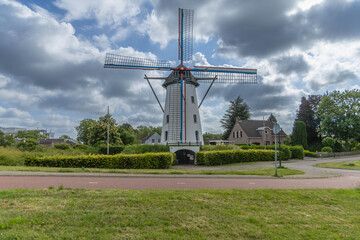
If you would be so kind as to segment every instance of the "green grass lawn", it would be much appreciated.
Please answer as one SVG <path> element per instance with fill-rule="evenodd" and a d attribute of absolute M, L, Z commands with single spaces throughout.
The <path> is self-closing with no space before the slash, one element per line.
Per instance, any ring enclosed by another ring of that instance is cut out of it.
<path fill-rule="evenodd" d="M 315 166 L 330 168 L 350 169 L 355 170 L 360 170 L 360 160 L 356 160 L 358 161 L 354 161 L 348 162 L 350 161 L 345 162 L 331 163 L 326 163 L 316 164 Z"/>
<path fill-rule="evenodd" d="M 133 174 L 192 174 L 215 175 L 257 175 L 270 176 L 274 175 L 274 168 L 256 168 L 252 169 L 232 170 L 225 171 L 217 170 L 194 170 L 172 169 L 107 169 L 85 168 L 66 168 L 44 167 L 38 167 L 16 166 L 0 166 L 0 171 L 22 171 L 45 172 L 70 172 L 103 173 L 110 173 Z M 304 174 L 304 172 L 297 170 L 285 168 L 278 168 L 278 176 L 297 175 Z"/>
<path fill-rule="evenodd" d="M 57 189 L 33 190 L 0 190 L 0 239 L 287 239 L 359 239 L 360 233 L 360 189 L 346 190 L 273 190 L 138 190 L 77 190 L 61 188 Z"/>

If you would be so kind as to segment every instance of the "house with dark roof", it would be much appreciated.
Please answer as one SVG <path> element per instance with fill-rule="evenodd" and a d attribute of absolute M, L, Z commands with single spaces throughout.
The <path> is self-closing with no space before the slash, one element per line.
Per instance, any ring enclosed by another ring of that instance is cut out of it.
<path fill-rule="evenodd" d="M 154 134 L 150 134 L 142 138 L 141 143 L 144 144 L 160 144 L 161 140 L 161 136 L 156 132 Z"/>
<path fill-rule="evenodd" d="M 233 142 L 236 144 L 246 144 L 267 145 L 271 145 L 275 143 L 275 136 L 273 132 L 273 128 L 276 123 L 271 121 L 257 120 L 242 120 L 239 116 L 236 121 L 228 138 L 228 141 Z M 279 134 L 280 136 L 280 143 L 283 144 L 284 140 L 287 135 L 282 129 L 276 137 L 277 137 L 276 141 L 279 142 Z"/>

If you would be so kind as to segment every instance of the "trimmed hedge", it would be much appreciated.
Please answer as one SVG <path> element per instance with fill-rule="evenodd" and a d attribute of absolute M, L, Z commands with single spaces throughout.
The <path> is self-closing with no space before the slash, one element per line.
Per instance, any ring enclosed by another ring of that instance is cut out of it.
<path fill-rule="evenodd" d="M 303 159 L 304 157 L 304 150 L 303 146 L 299 145 L 295 146 L 290 147 L 292 152 L 292 158 L 299 159 Z"/>
<path fill-rule="evenodd" d="M 121 152 L 124 154 L 137 154 L 148 153 L 153 152 L 151 153 L 160 152 L 169 152 L 170 147 L 166 145 L 155 144 L 153 145 L 147 145 L 144 144 L 140 145 L 126 145 L 123 151 Z"/>
<path fill-rule="evenodd" d="M 97 168 L 120 169 L 163 169 L 170 168 L 173 162 L 174 158 L 172 153 L 145 153 L 147 154 L 127 155 L 123 154 L 113 155 L 93 155 L 71 156 L 59 156 L 59 155 L 48 157 L 27 157 L 25 160 L 25 165 L 28 166 L 54 167 L 75 168 Z"/>
<path fill-rule="evenodd" d="M 292 158 L 292 156 L 291 147 L 286 145 L 281 145 L 280 147 L 282 152 L 284 152 L 284 159 L 282 156 L 282 160 L 287 160 L 291 158 Z M 265 149 L 265 146 L 263 145 L 241 145 L 240 147 L 245 150 L 248 149 Z M 268 145 L 267 144 L 266 149 L 271 150 L 275 150 L 275 145 Z M 277 151 L 279 148 L 277 144 L 277 146 Z"/>
<path fill-rule="evenodd" d="M 316 152 L 304 151 L 304 155 L 307 157 L 312 157 L 316 158 L 317 157 Z"/>
<path fill-rule="evenodd" d="M 124 150 L 124 146 L 111 146 L 110 144 L 109 149 L 109 154 L 112 155 L 119 154 Z M 107 145 L 101 145 L 100 148 L 100 153 L 103 154 L 107 154 Z"/>
<path fill-rule="evenodd" d="M 257 161 L 274 161 L 275 151 L 273 150 L 227 150 L 223 151 L 204 151 L 196 153 L 196 165 L 206 165 L 210 166 L 234 163 L 248 162 Z M 285 156 L 283 152 L 281 152 L 283 160 Z"/>
<path fill-rule="evenodd" d="M 325 146 L 327 147 L 323 147 L 321 151 L 321 152 L 326 153 L 331 153 L 333 151 L 331 147 Z"/>

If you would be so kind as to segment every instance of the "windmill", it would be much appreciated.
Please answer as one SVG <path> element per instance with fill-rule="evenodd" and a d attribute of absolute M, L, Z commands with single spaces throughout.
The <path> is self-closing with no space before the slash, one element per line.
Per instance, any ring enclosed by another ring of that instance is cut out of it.
<path fill-rule="evenodd" d="M 184 9 L 179 9 L 179 45 L 178 52 L 180 63 L 177 67 L 170 66 L 169 61 L 153 60 L 138 58 L 107 53 L 105 60 L 104 68 L 133 69 L 167 71 L 172 71 L 169 76 L 165 78 L 145 77 L 152 91 L 164 114 L 162 128 L 161 143 L 171 145 L 199 145 L 203 144 L 203 140 L 199 113 L 199 109 L 210 89 L 214 83 L 234 84 L 251 83 L 257 83 L 257 69 L 230 68 L 203 66 L 196 66 L 189 68 L 184 65 L 184 61 L 188 61 L 192 59 L 193 42 L 193 26 L 194 10 Z M 155 79 L 164 81 L 162 85 L 166 90 L 165 108 L 163 108 L 150 82 Z M 196 89 L 200 83 L 211 83 L 199 105 L 197 101 Z"/>

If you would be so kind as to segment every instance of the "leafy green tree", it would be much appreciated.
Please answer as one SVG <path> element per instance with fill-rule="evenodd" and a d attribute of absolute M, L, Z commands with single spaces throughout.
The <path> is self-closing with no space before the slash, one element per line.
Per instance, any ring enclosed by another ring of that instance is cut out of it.
<path fill-rule="evenodd" d="M 88 131 L 88 144 L 93 145 L 96 143 L 101 142 L 106 142 L 107 140 L 107 136 L 108 118 L 109 120 L 109 143 L 113 145 L 122 145 L 123 143 L 121 139 L 121 137 L 118 124 L 117 124 L 115 119 L 109 114 L 106 114 L 106 115 L 99 118 L 99 120 L 89 126 Z"/>
<path fill-rule="evenodd" d="M 89 137 L 90 135 L 89 130 L 92 125 L 96 124 L 96 121 L 92 119 L 83 119 L 77 127 L 75 128 L 77 132 L 77 141 L 81 142 L 88 145 L 90 144 Z"/>
<path fill-rule="evenodd" d="M 223 134 L 214 134 L 207 132 L 206 131 L 203 135 L 204 142 L 211 140 L 218 140 L 222 139 Z"/>
<path fill-rule="evenodd" d="M 67 135 L 63 135 L 58 138 L 62 139 L 72 139 Z"/>
<path fill-rule="evenodd" d="M 326 135 L 341 139 L 345 141 L 345 145 L 346 151 L 349 151 L 349 143 L 350 139 L 355 138 L 355 139 L 360 137 L 360 90 L 357 89 L 353 90 L 347 90 L 343 92 L 337 91 L 333 91 L 332 93 L 324 95 L 321 100 L 317 109 L 317 115 L 321 120 L 321 132 Z"/>
<path fill-rule="evenodd" d="M 30 130 L 26 131 L 18 131 L 18 132 L 16 136 L 17 138 L 26 139 L 40 139 L 44 137 L 44 135 L 39 132 L 41 131 L 37 130 Z"/>
<path fill-rule="evenodd" d="M 138 142 L 140 143 L 143 137 L 154 134 L 155 132 L 161 135 L 162 127 L 143 126 L 139 125 L 134 131 L 135 131 L 135 135 Z"/>
<path fill-rule="evenodd" d="M 34 151 L 39 145 L 39 141 L 33 138 L 25 138 L 20 141 L 15 145 L 16 147 L 17 148 L 23 151 Z"/>
<path fill-rule="evenodd" d="M 14 137 L 11 135 L 5 135 L 1 130 L 0 132 L 0 146 L 2 146 L 6 147 L 14 145 L 15 143 Z"/>
<path fill-rule="evenodd" d="M 250 118 L 250 111 L 249 113 L 250 108 L 249 107 L 240 96 L 235 99 L 236 100 L 230 101 L 230 105 L 220 122 L 222 127 L 226 130 L 225 131 L 223 135 L 223 139 L 227 139 L 236 121 L 236 118 L 239 117 L 243 120 L 246 120 Z"/>
<path fill-rule="evenodd" d="M 304 149 L 308 149 L 307 137 L 306 126 L 304 122 L 302 121 L 296 121 L 294 125 L 292 136 L 292 145 L 302 145 Z"/>

